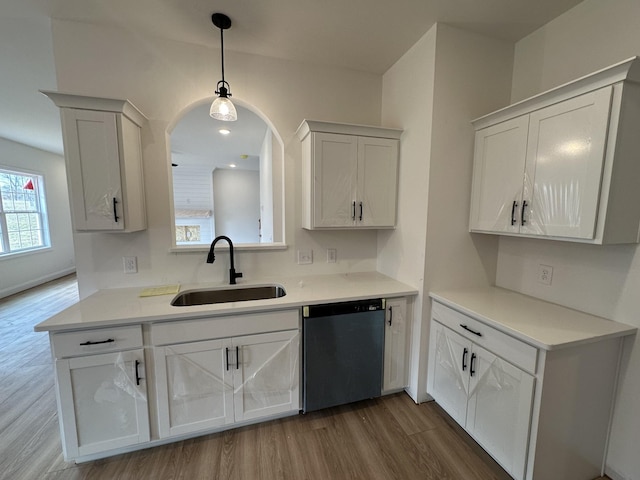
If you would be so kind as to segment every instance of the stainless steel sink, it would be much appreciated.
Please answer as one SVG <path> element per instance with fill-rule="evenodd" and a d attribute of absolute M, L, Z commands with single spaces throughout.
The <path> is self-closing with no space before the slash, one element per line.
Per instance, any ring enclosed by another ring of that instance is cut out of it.
<path fill-rule="evenodd" d="M 193 290 L 186 291 L 179 294 L 171 301 L 171 305 L 176 306 L 189 306 L 243 301 L 269 299 L 282 297 L 287 294 L 283 287 L 275 285 L 243 287 L 224 289 L 215 289 Z"/>

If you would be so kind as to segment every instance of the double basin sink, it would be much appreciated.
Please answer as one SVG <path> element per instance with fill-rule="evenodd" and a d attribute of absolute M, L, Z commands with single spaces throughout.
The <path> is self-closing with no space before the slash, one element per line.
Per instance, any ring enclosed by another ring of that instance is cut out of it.
<path fill-rule="evenodd" d="M 267 285 L 263 286 L 252 286 L 229 288 L 190 290 L 180 293 L 171 301 L 171 305 L 176 306 L 189 306 L 235 302 L 270 299 L 282 297 L 286 295 L 286 291 L 283 287 L 276 285 Z"/>

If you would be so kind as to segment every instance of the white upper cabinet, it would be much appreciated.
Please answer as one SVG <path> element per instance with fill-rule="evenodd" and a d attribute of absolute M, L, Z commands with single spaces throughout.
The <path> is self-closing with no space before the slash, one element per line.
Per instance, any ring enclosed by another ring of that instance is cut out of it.
<path fill-rule="evenodd" d="M 483 129 L 476 132 L 471 213 L 471 229 L 481 231 L 506 232 L 519 233 L 519 221 L 515 218 L 521 204 L 524 168 L 529 120 L 528 116 L 522 116 Z"/>
<path fill-rule="evenodd" d="M 637 242 L 640 223 L 640 193 L 631 178 L 638 178 L 640 168 L 634 154 L 640 144 L 633 129 L 640 119 L 640 86 L 634 82 L 640 79 L 631 68 L 637 61 L 632 59 L 475 120 L 476 134 L 470 216 L 470 231 L 477 232 L 540 237 L 599 244 Z"/>
<path fill-rule="evenodd" d="M 396 219 L 398 164 L 400 130 L 354 125 L 338 124 L 305 120 L 298 129 L 297 133 L 303 145 L 303 227 L 307 229 L 377 228 L 394 228 Z"/>
<path fill-rule="evenodd" d="M 97 231 L 132 232 L 146 229 L 146 214 L 144 193 L 140 128 L 146 118 L 128 101 L 70 95 L 44 91 L 61 110 L 63 135 L 70 199 L 74 228 L 79 231 Z"/>

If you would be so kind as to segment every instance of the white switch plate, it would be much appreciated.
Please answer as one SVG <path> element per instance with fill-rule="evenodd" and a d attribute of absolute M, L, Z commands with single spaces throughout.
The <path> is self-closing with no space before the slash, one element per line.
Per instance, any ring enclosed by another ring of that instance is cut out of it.
<path fill-rule="evenodd" d="M 138 272 L 137 263 L 137 257 L 135 256 L 127 256 L 123 257 L 123 263 L 124 273 L 127 274 L 134 274 Z"/>
<path fill-rule="evenodd" d="M 553 267 L 548 265 L 539 264 L 538 275 L 538 282 L 547 285 L 551 285 L 552 281 L 553 273 Z"/>
<path fill-rule="evenodd" d="M 297 253 L 298 259 L 297 257 L 297 262 L 299 265 L 308 264 L 312 264 L 313 262 L 313 254 L 312 250 L 298 250 Z"/>
<path fill-rule="evenodd" d="M 327 248 L 327 253 L 326 262 L 329 263 L 336 263 L 337 255 L 337 250 L 334 248 L 329 248 L 328 250 Z"/>

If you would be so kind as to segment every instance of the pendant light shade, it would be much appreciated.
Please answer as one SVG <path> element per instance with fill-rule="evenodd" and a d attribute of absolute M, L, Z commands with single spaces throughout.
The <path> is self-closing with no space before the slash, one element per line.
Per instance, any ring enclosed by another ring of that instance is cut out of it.
<path fill-rule="evenodd" d="M 237 120 L 237 113 L 234 105 L 228 97 L 229 95 L 226 87 L 220 85 L 219 81 L 219 86 L 215 93 L 219 95 L 212 103 L 210 111 L 210 116 L 216 119 L 224 121 L 233 121 Z"/>
<path fill-rule="evenodd" d="M 233 96 L 231 95 L 229 83 L 224 80 L 224 48 L 223 31 L 231 27 L 231 21 L 228 16 L 220 13 L 213 13 L 212 20 L 213 24 L 220 29 L 221 39 L 221 64 L 222 80 L 219 81 L 215 92 L 218 96 L 213 102 L 210 109 L 210 116 L 216 119 L 224 121 L 237 121 L 237 113 L 235 107 L 229 97 Z"/>

